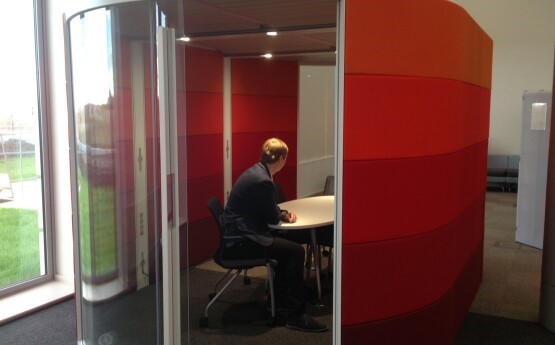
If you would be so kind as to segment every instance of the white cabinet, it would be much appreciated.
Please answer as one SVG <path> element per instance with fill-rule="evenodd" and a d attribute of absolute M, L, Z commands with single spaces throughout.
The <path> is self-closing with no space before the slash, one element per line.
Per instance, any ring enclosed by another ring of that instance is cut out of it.
<path fill-rule="evenodd" d="M 522 122 L 522 132 L 518 187 L 517 206 L 517 222 L 516 241 L 531 246 L 542 249 L 543 245 L 547 175 L 547 167 L 552 100 L 552 92 L 540 91 L 538 92 L 524 92 L 523 99 Z"/>

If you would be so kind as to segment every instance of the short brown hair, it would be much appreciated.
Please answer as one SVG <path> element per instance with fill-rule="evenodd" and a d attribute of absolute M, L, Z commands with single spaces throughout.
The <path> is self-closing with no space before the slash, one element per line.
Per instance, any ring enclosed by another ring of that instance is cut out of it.
<path fill-rule="evenodd" d="M 270 138 L 263 143 L 262 150 L 260 161 L 263 163 L 273 163 L 277 161 L 281 156 L 287 157 L 288 149 L 287 145 L 281 139 L 275 138 Z"/>

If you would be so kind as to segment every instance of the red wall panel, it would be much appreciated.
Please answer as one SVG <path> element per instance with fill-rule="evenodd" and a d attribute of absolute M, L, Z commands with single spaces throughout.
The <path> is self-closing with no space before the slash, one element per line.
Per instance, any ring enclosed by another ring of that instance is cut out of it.
<path fill-rule="evenodd" d="M 350 231 L 343 231 L 343 243 L 349 244 L 384 240 L 416 235 L 436 229 L 451 222 L 478 196 L 483 194 L 486 186 L 487 141 L 451 154 L 436 156 L 400 159 L 356 161 L 345 161 L 344 172 L 343 194 L 350 197 L 343 199 L 343 226 Z"/>
<path fill-rule="evenodd" d="M 233 133 L 244 132 L 256 132 L 272 130 L 278 132 L 296 131 L 297 125 L 297 116 L 298 102 L 297 97 L 285 96 L 270 96 L 248 95 L 233 95 L 233 110 L 234 114 L 233 125 Z"/>
<path fill-rule="evenodd" d="M 186 128 L 186 135 L 180 136 L 179 141 L 180 148 L 186 148 L 186 160 L 180 160 L 179 171 L 186 171 L 187 214 L 188 220 L 187 228 L 189 241 L 189 265 L 193 265 L 212 257 L 218 245 L 219 241 L 216 225 L 206 205 L 210 197 L 217 196 L 223 201 L 223 56 L 217 52 L 191 47 L 185 47 L 185 79 L 183 98 L 178 102 L 183 102 L 186 106 L 186 121 L 181 121 L 180 129 Z"/>
<path fill-rule="evenodd" d="M 413 312 L 430 304 L 439 299 L 451 290 L 473 252 L 483 244 L 483 217 L 484 198 L 480 195 L 453 221 L 442 227 L 417 236 L 401 237 L 385 241 L 376 241 L 359 244 L 344 244 L 343 263 L 343 285 L 349 287 L 349 293 L 342 296 L 342 304 L 358 306 L 356 308 L 343 311 L 342 322 L 352 324 L 383 319 Z"/>
<path fill-rule="evenodd" d="M 272 137 L 277 137 L 285 141 L 289 149 L 288 159 L 285 168 L 275 176 L 275 182 L 281 184 L 285 194 L 292 199 L 296 198 L 297 140 L 298 78 L 298 63 L 294 61 L 279 61 L 256 59 L 234 59 L 231 64 L 232 86 L 232 175 L 233 182 L 245 170 L 260 160 L 261 147 L 265 140 Z"/>
<path fill-rule="evenodd" d="M 295 61 L 278 61 L 274 59 L 232 59 L 232 93 L 235 95 L 253 95 L 288 96 L 296 98 L 298 94 L 298 63 Z"/>
<path fill-rule="evenodd" d="M 219 243 L 219 231 L 217 228 L 215 223 L 212 218 L 203 218 L 197 221 L 191 221 L 188 225 L 188 242 L 197 245 L 190 245 L 188 254 L 189 264 L 190 266 L 205 260 L 208 254 L 210 258 L 215 254 Z M 187 263 L 182 260 L 181 265 L 183 266 Z"/>
<path fill-rule="evenodd" d="M 193 114 L 193 117 L 188 116 L 186 121 L 187 129 L 187 133 L 190 135 L 201 135 L 219 133 L 223 133 L 223 98 L 222 93 L 213 93 L 188 91 L 186 95 L 187 114 Z"/>
<path fill-rule="evenodd" d="M 345 116 L 344 137 L 345 159 L 350 160 L 439 155 L 447 153 L 487 140 L 489 133 L 489 118 L 482 115 L 489 112 L 490 104 L 490 90 L 460 81 L 432 78 L 364 75 L 346 75 L 345 80 Z"/>
<path fill-rule="evenodd" d="M 186 90 L 193 92 L 200 92 L 221 94 L 223 90 L 223 58 L 220 52 L 187 46 L 186 49 Z"/>

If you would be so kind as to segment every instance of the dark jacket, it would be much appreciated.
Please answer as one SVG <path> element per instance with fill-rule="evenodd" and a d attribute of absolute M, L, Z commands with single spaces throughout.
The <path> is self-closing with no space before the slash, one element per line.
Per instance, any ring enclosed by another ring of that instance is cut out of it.
<path fill-rule="evenodd" d="M 276 204 L 275 197 L 275 187 L 269 170 L 264 164 L 259 162 L 244 172 L 237 180 L 231 191 L 222 219 L 227 235 L 234 236 L 238 235 L 243 236 L 264 246 L 270 246 L 273 242 L 273 235 L 271 234 L 267 224 L 277 224 L 280 219 L 280 211 Z"/>

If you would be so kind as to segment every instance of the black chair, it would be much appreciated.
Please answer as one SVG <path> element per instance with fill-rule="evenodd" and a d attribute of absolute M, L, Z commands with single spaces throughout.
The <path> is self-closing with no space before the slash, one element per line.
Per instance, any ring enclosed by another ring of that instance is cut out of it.
<path fill-rule="evenodd" d="M 276 204 L 282 203 L 287 201 L 286 197 L 282 188 L 280 184 L 276 183 L 275 184 L 275 195 L 274 193 Z"/>
<path fill-rule="evenodd" d="M 324 256 L 328 257 L 328 274 L 332 265 L 332 249 L 334 245 L 333 225 L 331 225 L 319 230 L 317 240 L 319 245 L 324 246 L 322 253 Z M 334 176 L 327 176 L 324 187 L 323 195 L 334 195 Z"/>
<path fill-rule="evenodd" d="M 323 195 L 334 195 L 334 176 L 327 176 L 324 187 Z"/>
<path fill-rule="evenodd" d="M 247 259 L 240 260 L 227 258 L 226 255 L 227 241 L 239 239 L 244 239 L 240 236 L 226 236 L 224 228 L 221 219 L 224 210 L 220 201 L 217 197 L 213 197 L 206 203 L 211 212 L 220 232 L 220 242 L 219 247 L 214 257 L 214 261 L 223 268 L 227 269 L 226 273 L 219 279 L 214 288 L 214 292 L 209 294 L 209 302 L 205 309 L 204 314 L 199 321 L 199 325 L 202 329 L 208 326 L 208 311 L 211 306 L 236 278 L 240 275 L 242 271 L 261 266 L 266 266 L 268 278 L 269 293 L 271 302 L 271 318 L 269 322 L 272 326 L 275 322 L 275 301 L 273 280 L 274 276 L 274 268 L 278 265 L 277 261 L 266 257 L 261 258 Z M 225 283 L 221 289 L 218 289 L 219 285 L 234 271 L 236 271 Z"/>

